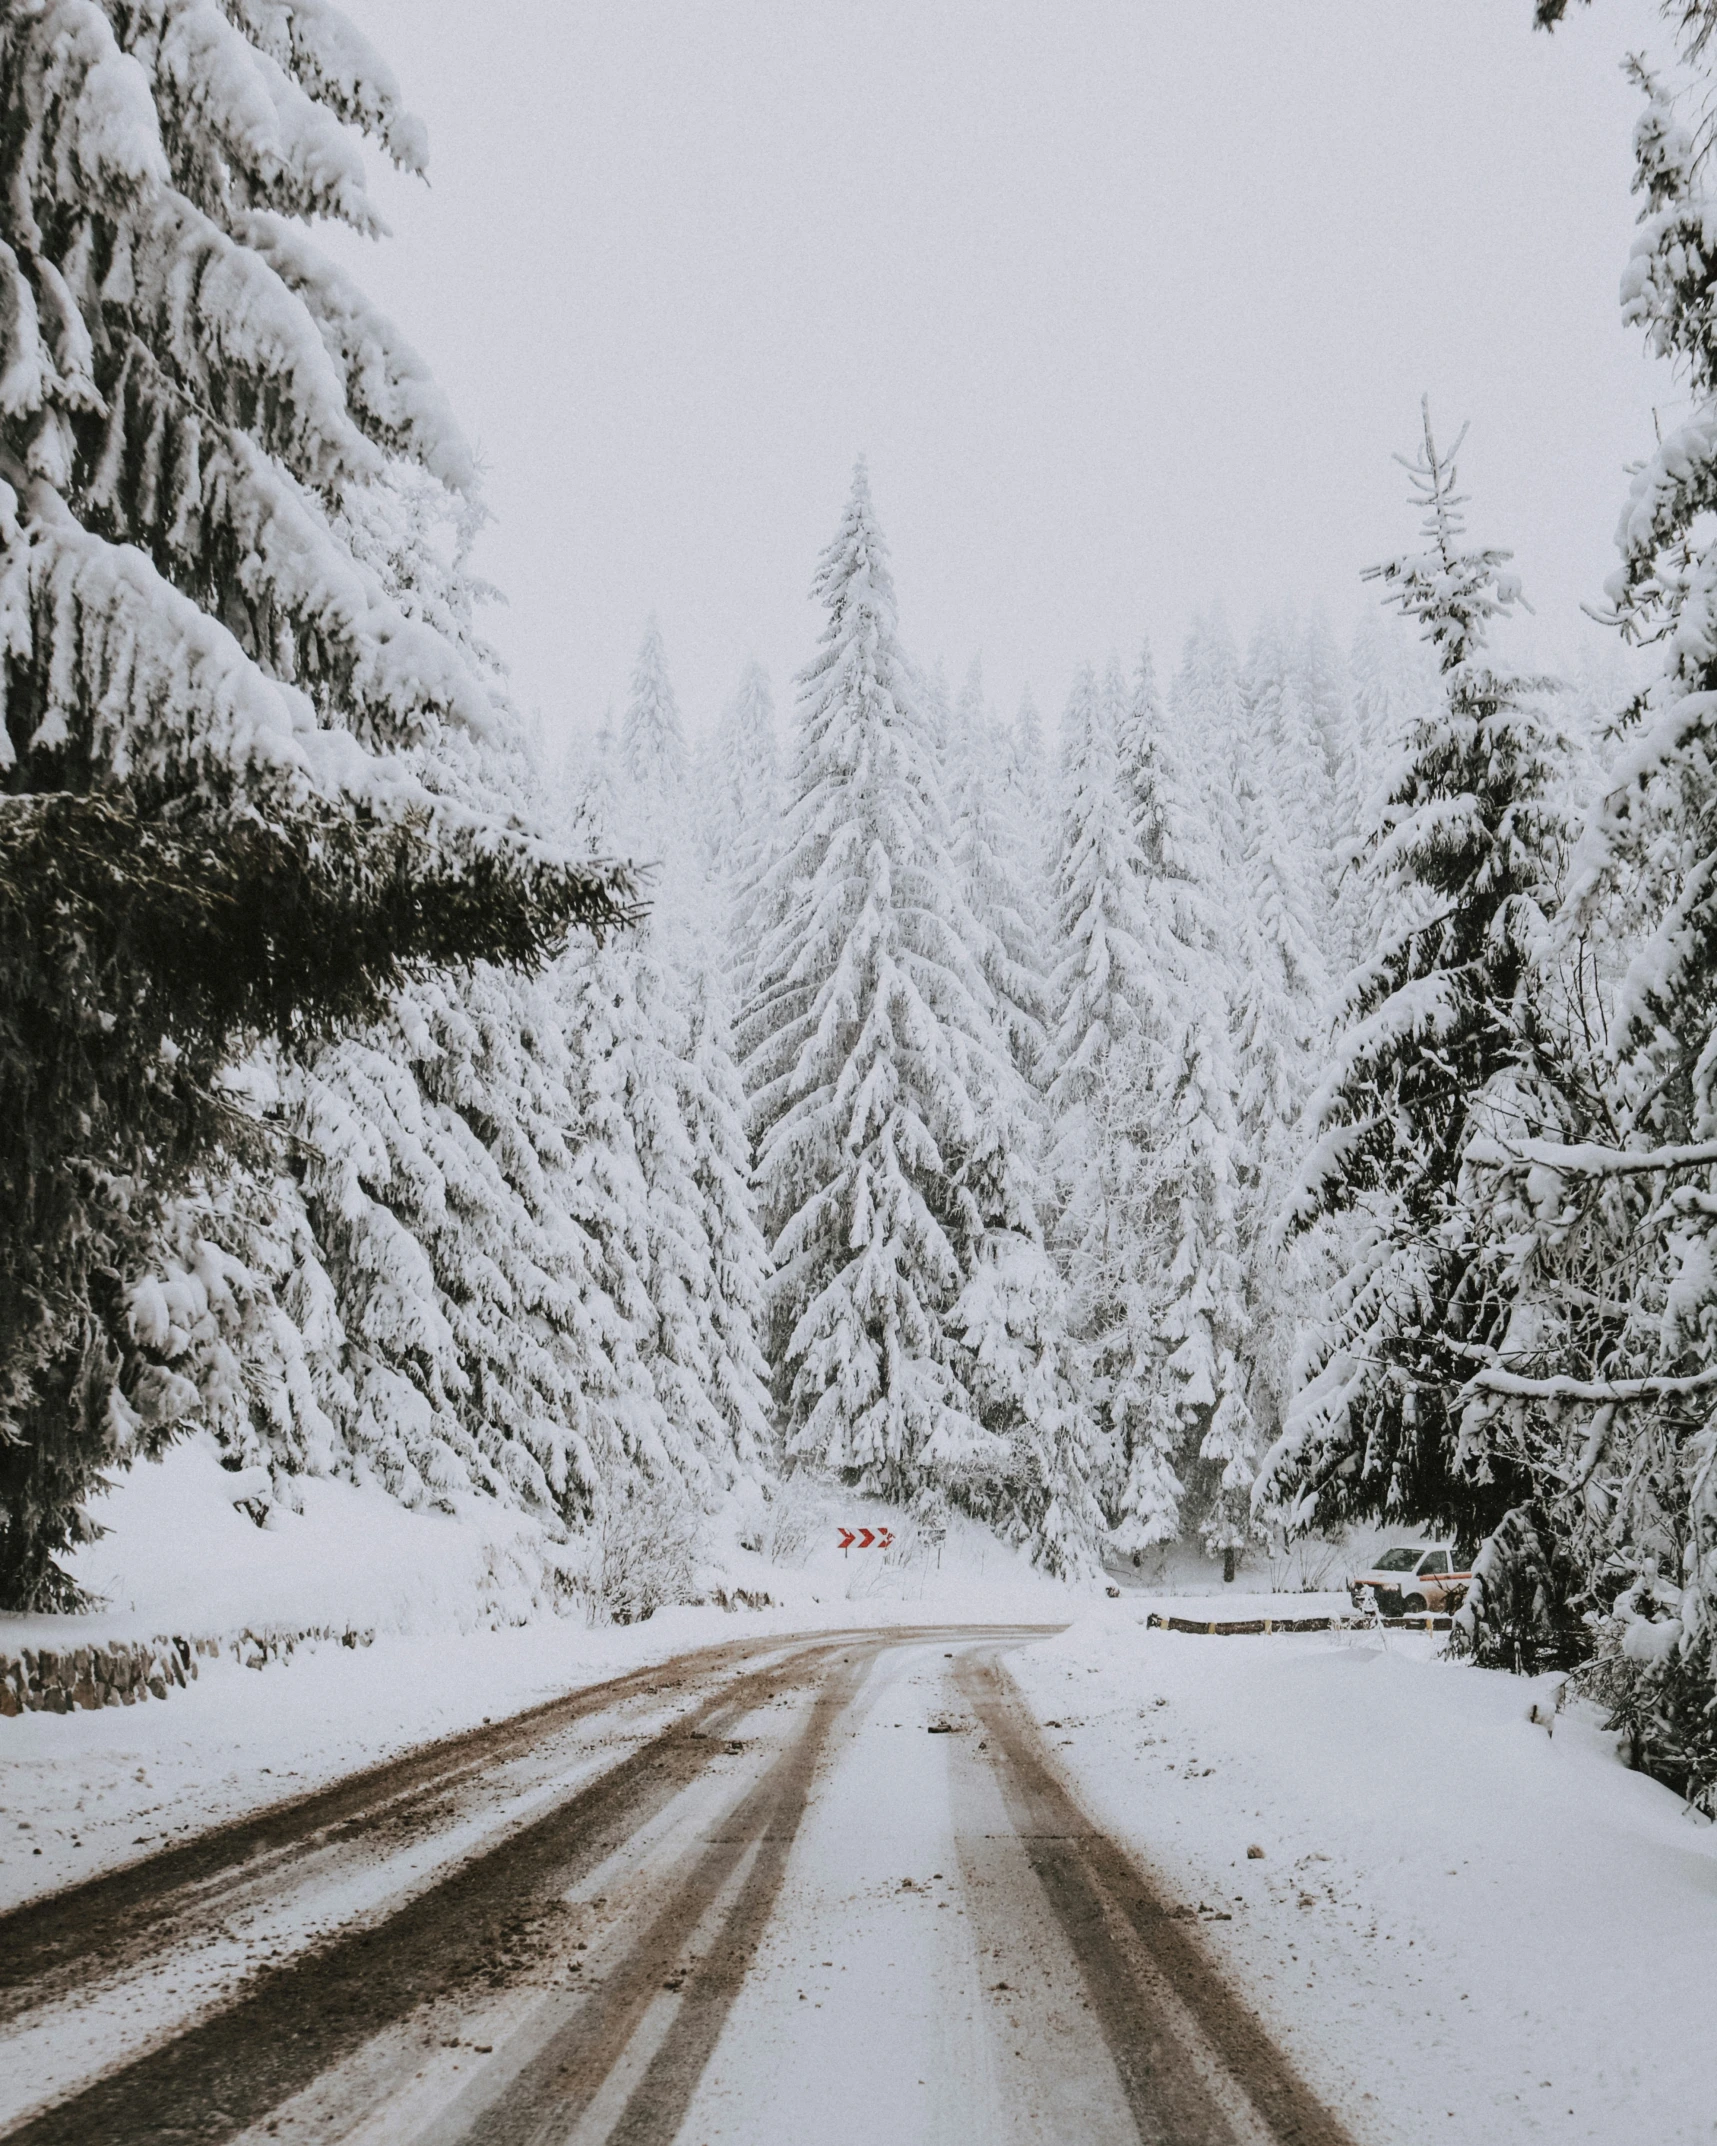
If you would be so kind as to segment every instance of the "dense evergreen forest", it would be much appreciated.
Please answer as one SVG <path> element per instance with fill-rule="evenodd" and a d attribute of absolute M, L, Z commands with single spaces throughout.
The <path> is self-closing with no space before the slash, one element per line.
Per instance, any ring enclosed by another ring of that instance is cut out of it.
<path fill-rule="evenodd" d="M 0 11 L 0 1191 L 0 1608 L 77 1609 L 64 1556 L 99 1523 L 101 1481 L 195 1429 L 267 1482 L 257 1521 L 314 1473 L 374 1482 L 408 1507 L 497 1498 L 536 1515 L 549 1545 L 617 1544 L 616 1614 L 647 1611 L 664 1552 L 731 1491 L 809 1468 L 933 1518 L 956 1506 L 1074 1581 L 1171 1540 L 1225 1554 L 1366 1518 L 1447 1528 L 1477 1559 L 1455 1643 L 1502 1668 L 1578 1665 L 1654 1770 L 1698 1798 L 1717 1793 L 1717 604 L 1717 337 L 1709 159 L 1713 0 L 1670 5 L 1683 59 L 1674 80 L 1637 68 L 1639 229 L 1623 285 L 1625 316 L 1691 398 L 1628 480 L 1608 598 L 1617 659 L 1561 677 L 1517 675 L 1496 650 L 1521 594 L 1506 552 L 1470 537 L 1452 438 L 1429 407 L 1405 461 L 1403 535 L 1350 642 L 1248 590 L 1155 652 L 1132 617 L 1051 714 L 993 706 L 977 662 L 955 686 L 907 638 L 864 464 L 813 572 L 822 625 L 781 711 L 754 663 L 713 725 L 688 735 L 653 621 L 617 722 L 566 752 L 537 745 L 484 638 L 470 551 L 484 514 L 477 462 L 421 359 L 311 238 L 319 218 L 375 230 L 359 136 L 410 172 L 427 154 L 387 65 L 324 0 L 10 0 Z"/>

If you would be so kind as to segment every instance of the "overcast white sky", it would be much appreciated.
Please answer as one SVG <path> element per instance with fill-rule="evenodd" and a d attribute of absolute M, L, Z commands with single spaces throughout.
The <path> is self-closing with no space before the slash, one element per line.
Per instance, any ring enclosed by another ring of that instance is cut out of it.
<path fill-rule="evenodd" d="M 994 699 L 1010 711 L 1026 679 L 1053 713 L 1076 660 L 1152 636 L 1168 661 L 1191 614 L 1220 594 L 1237 628 L 1265 604 L 1322 602 L 1344 633 L 1361 601 L 1357 571 L 1413 534 L 1393 451 L 1411 446 L 1422 389 L 1451 429 L 1468 416 L 1473 533 L 1515 547 L 1543 648 L 1571 645 L 1608 569 L 1625 474 L 1675 390 L 1618 322 L 1617 289 L 1633 223 L 1628 142 L 1638 102 L 1617 71 L 1624 50 L 1668 44 L 1651 0 L 1597 0 L 1551 38 L 1530 30 L 1530 0 L 595 0 L 345 0 L 430 125 L 432 185 L 381 188 L 396 237 L 363 253 L 364 280 L 429 357 L 485 458 L 494 523 L 479 562 L 511 599 L 493 623 L 522 700 L 558 731 L 621 699 L 645 615 L 657 610 L 688 721 L 706 723 L 754 648 L 785 698 L 816 632 L 806 587 L 862 447 L 891 540 L 908 645 L 958 678 L 980 650 Z"/>

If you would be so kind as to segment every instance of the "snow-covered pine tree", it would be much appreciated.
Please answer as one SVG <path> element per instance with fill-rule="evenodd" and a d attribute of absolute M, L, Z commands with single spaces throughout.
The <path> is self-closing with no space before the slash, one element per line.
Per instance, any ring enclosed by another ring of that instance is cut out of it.
<path fill-rule="evenodd" d="M 311 1238 L 277 1282 L 286 1303 L 318 1310 L 322 1324 L 304 1335 L 309 1361 L 338 1443 L 315 1469 L 376 1481 L 407 1505 L 451 1505 L 474 1490 L 537 1513 L 556 1534 L 587 1519 L 600 1488 L 625 1465 L 625 1427 L 640 1384 L 634 1341 L 591 1246 L 588 1199 L 573 1142 L 574 1088 L 552 987 L 483 967 L 467 979 L 428 981 L 398 995 L 386 1026 L 333 1047 L 289 1075 L 286 1091 L 302 1163 L 299 1184 L 282 1188 L 281 1212 L 290 1216 L 300 1198 Z M 269 1436 L 260 1455 L 290 1475 L 304 1464 Z"/>
<path fill-rule="evenodd" d="M 1512 1250 L 1508 1326 L 1471 1380 L 1475 1434 L 1515 1455 L 1526 1495 L 1486 1548 L 1471 1624 L 1480 1654 L 1533 1651 L 1570 1633 L 1542 1632 L 1529 1584 L 1544 1567 L 1551 1606 L 1594 1616 L 1607 1694 L 1640 1762 L 1709 1810 L 1717 1807 L 1717 1437 L 1709 1399 L 1717 1384 L 1717 1138 L 1712 723 L 1717 704 L 1717 556 L 1705 507 L 1717 472 L 1717 353 L 1708 234 L 1714 203 L 1700 115 L 1709 111 L 1716 14 L 1707 3 L 1676 10 L 1684 72 L 1679 86 L 1632 66 L 1647 102 L 1633 137 L 1641 222 L 1623 283 L 1624 318 L 1683 370 L 1692 407 L 1639 466 L 1617 534 L 1621 560 L 1607 587 L 1626 638 L 1662 650 L 1662 672 L 1641 697 L 1572 861 L 1559 950 L 1571 1057 L 1582 1072 L 1560 1124 L 1497 1124 L 1471 1175 L 1482 1238 Z"/>
<path fill-rule="evenodd" d="M 697 1178 L 687 1091 L 693 1084 L 685 968 L 674 960 L 668 932 L 647 927 L 642 945 L 625 950 L 640 1021 L 620 1059 L 626 1105 L 645 1188 L 645 1286 L 652 1313 L 640 1347 L 672 1439 L 671 1452 L 678 1468 L 703 1474 L 721 1459 L 727 1432 L 713 1405 L 714 1376 L 707 1299 L 714 1258 Z"/>
<path fill-rule="evenodd" d="M 1323 797 L 1327 801 L 1321 824 L 1329 828 L 1349 757 L 1352 726 L 1349 683 L 1342 654 L 1322 613 L 1315 610 L 1301 629 L 1291 653 L 1289 675 L 1319 753 Z"/>
<path fill-rule="evenodd" d="M 1008 780 L 1015 799 L 1016 814 L 1027 841 L 1040 901 L 1047 914 L 1058 835 L 1054 772 L 1041 719 L 1030 686 L 1025 687 L 1008 742 Z"/>
<path fill-rule="evenodd" d="M 1234 1120 L 1235 1075 L 1230 1037 L 1235 941 L 1219 920 L 1232 904 L 1242 842 L 1237 800 L 1222 771 L 1222 745 L 1244 721 L 1237 662 L 1220 621 L 1194 628 L 1167 712 L 1160 705 L 1149 648 L 1143 650 L 1121 727 L 1123 776 L 1138 828 L 1146 960 L 1157 987 L 1151 1028 L 1159 1040 L 1159 1069 L 1151 1097 L 1143 1187 L 1156 1245 L 1156 1324 L 1167 1350 L 1158 1378 L 1158 1409 L 1177 1426 L 1178 1472 L 1193 1497 L 1182 1509 L 1183 1525 L 1197 1524 L 1208 1548 L 1234 1554 L 1244 1542 L 1256 1448 L 1243 1350 L 1246 1322 L 1239 1230 L 1242 1209 L 1241 1158 Z"/>
<path fill-rule="evenodd" d="M 732 1010 L 744 1006 L 750 997 L 756 956 L 770 922 L 767 891 L 770 868 L 777 854 L 786 792 L 772 694 L 763 668 L 752 660 L 721 717 L 714 742 L 712 785 L 715 795 L 708 852 L 725 926 L 727 1001 Z"/>
<path fill-rule="evenodd" d="M 1037 866 L 1003 740 L 986 717 L 978 667 L 975 663 L 958 711 L 956 730 L 962 772 L 954 796 L 954 868 L 969 925 L 971 951 L 990 994 L 991 1018 L 1031 1099 L 1047 1077 L 1049 994 L 1044 951 L 1044 926 L 1037 900 Z M 1035 1106 L 1022 1094 L 1020 1105 L 1036 1118 Z"/>
<path fill-rule="evenodd" d="M 1356 626 L 1349 658 L 1347 748 L 1332 804 L 1333 916 L 1325 944 L 1333 974 L 1343 978 L 1365 963 L 1378 943 L 1401 920 L 1378 911 L 1379 888 L 1361 866 L 1369 834 L 1379 823 L 1415 724 L 1439 703 L 1440 678 L 1424 644 L 1410 638 L 1402 621 L 1380 607 L 1366 609 Z"/>
<path fill-rule="evenodd" d="M 1166 1055 L 1161 980 L 1148 966 L 1138 825 L 1122 770 L 1119 735 L 1126 699 L 1113 677 L 1104 691 L 1087 665 L 1076 674 L 1062 723 L 1062 821 L 1055 888 L 1058 960 L 1051 984 L 1056 1012 L 1049 1097 L 1053 1128 L 1052 1167 L 1058 1212 L 1054 1239 L 1068 1286 L 1067 1326 L 1074 1349 L 1074 1381 L 1102 1429 L 1098 1476 L 1116 1548 L 1134 1553 L 1177 1534 L 1182 1485 L 1175 1471 L 1178 1420 L 1160 1405 L 1153 1235 L 1141 1191 L 1153 1098 L 1163 1080 Z"/>
<path fill-rule="evenodd" d="M 954 761 L 959 745 L 954 701 L 949 689 L 944 664 L 938 659 L 928 675 L 920 680 L 916 688 L 923 739 L 943 788 L 945 803 L 948 790 L 959 777 Z"/>
<path fill-rule="evenodd" d="M 365 1033 L 294 1057 L 278 1069 L 293 1171 L 268 1188 L 273 1200 L 242 1246 L 294 1320 L 327 1437 L 308 1451 L 299 1426 L 278 1408 L 213 1421 L 229 1460 L 271 1462 L 278 1501 L 295 1502 L 294 1474 L 310 1469 L 377 1481 L 405 1503 L 451 1505 L 475 1491 L 534 1512 L 552 1538 L 587 1521 L 602 1490 L 627 1473 L 627 1420 L 649 1388 L 629 1326 L 597 1254 L 581 1157 L 574 1152 L 574 1078 L 553 978 L 523 978 L 480 963 L 465 975 L 421 978 L 395 994 L 386 1019 Z M 425 475 L 408 484 L 397 474 L 352 541 L 404 610 L 434 626 L 486 676 L 494 663 L 477 637 L 464 549 L 474 519 Z M 519 727 L 497 696 L 495 734 L 485 741 L 446 731 L 417 754 L 424 779 L 440 791 L 540 820 L 549 815 Z M 243 1365 L 247 1386 L 267 1388 L 266 1378 L 250 1350 Z"/>
<path fill-rule="evenodd" d="M 663 638 L 653 613 L 647 622 L 632 677 L 630 694 L 622 717 L 619 734 L 620 762 L 627 780 L 656 799 L 678 795 L 688 774 L 688 755 L 682 723 L 668 671 Z"/>
<path fill-rule="evenodd" d="M 943 784 L 945 798 L 951 811 L 957 816 L 969 776 L 979 768 L 989 769 L 994 729 L 985 690 L 981 655 L 973 657 L 948 721 Z"/>
<path fill-rule="evenodd" d="M 195 1383 L 163 1365 L 126 1301 L 145 1279 L 166 1196 L 250 1138 L 219 1069 L 247 1035 L 372 1012 L 416 961 L 540 957 L 570 921 L 616 914 L 605 876 L 428 790 L 372 740 L 492 721 L 489 694 L 454 647 L 397 606 L 342 533 L 363 496 L 403 460 L 466 492 L 475 466 L 419 359 L 307 242 L 300 223 L 324 214 L 374 232 L 355 128 L 406 169 L 422 169 L 423 140 L 385 66 L 333 7 L 150 5 L 122 10 L 54 0 L 0 17 L 0 285 L 0 606 L 5 613 L 0 998 L 6 1071 L 0 1175 L 8 1217 L 0 1292 L 0 1601 L 15 1608 L 70 1600 L 53 1557 L 88 1532 L 77 1506 L 103 1465 L 159 1440 L 195 1401 Z"/>
<path fill-rule="evenodd" d="M 1233 921 L 1237 1100 L 1253 1171 L 1269 1177 L 1272 1157 L 1298 1116 L 1306 1095 L 1312 1045 L 1329 1012 L 1330 983 L 1318 931 L 1320 896 L 1316 862 L 1284 799 L 1275 756 L 1253 727 L 1256 710 L 1249 702 L 1244 725 L 1227 739 L 1219 764 L 1234 804 L 1239 851 L 1235 884 L 1245 898 Z"/>
<path fill-rule="evenodd" d="M 1083 1353 L 1069 1333 L 1067 1290 L 1039 1233 L 1003 1228 L 990 1231 L 950 1320 L 960 1345 L 960 1372 L 979 1422 L 1007 1446 L 1008 1459 L 971 1505 L 1007 1539 L 1030 1547 L 1034 1560 L 1059 1576 L 1093 1572 L 1106 1525 L 1096 1494 L 1101 1472 L 1103 1432 L 1088 1403 L 1082 1375 Z"/>
<path fill-rule="evenodd" d="M 1013 764 L 1022 783 L 1036 784 L 1047 778 L 1049 762 L 1041 718 L 1031 689 L 1028 684 L 1023 690 L 1013 729 Z"/>
<path fill-rule="evenodd" d="M 760 1379 L 756 1317 L 766 1257 L 744 1184 L 748 1157 L 741 1096 L 729 1046 L 723 935 L 691 828 L 683 739 L 659 634 L 652 628 L 640 657 L 621 735 L 621 764 L 608 804 L 617 838 L 635 855 L 653 860 L 651 914 L 596 964 L 617 1002 L 605 1019 L 604 1063 L 590 1077 L 613 1084 L 641 1184 L 644 1209 L 632 1226 L 648 1317 L 638 1331 L 638 1352 L 655 1385 L 665 1448 L 687 1489 L 702 1500 L 760 1462 L 767 1443 L 766 1395 Z M 767 720 L 767 698 L 750 712 Z"/>
<path fill-rule="evenodd" d="M 1549 803 L 1559 740 L 1537 706 L 1546 684 L 1495 669 L 1484 659 L 1488 627 L 1520 598 L 1504 551 L 1465 548 L 1454 453 L 1437 449 L 1426 410 L 1422 453 L 1407 466 L 1423 513 L 1426 548 L 1371 570 L 1437 653 L 1444 704 L 1414 727 L 1407 760 L 1367 850 L 1366 870 L 1408 920 L 1349 986 L 1349 1017 L 1313 1109 L 1317 1138 L 1292 1196 L 1289 1227 L 1305 1229 L 1325 1215 L 1361 1217 L 1356 1251 L 1260 1484 L 1297 1513 L 1332 1521 L 1363 1514 L 1437 1524 L 1475 1544 L 1519 1498 L 1522 1483 L 1504 1457 L 1463 1446 L 1458 1398 L 1500 1315 L 1472 1262 L 1458 1204 L 1465 1148 L 1496 1110 L 1527 1107 L 1540 1046 L 1530 984 L 1552 897 L 1561 829 Z"/>
<path fill-rule="evenodd" d="M 1006 1468 L 1007 1445 L 981 1429 L 952 1367 L 947 1319 L 972 1271 L 989 1222 L 966 1175 L 980 1130 L 977 1097 L 1001 1077 L 979 978 L 963 945 L 939 773 L 898 634 L 892 581 L 862 462 L 837 533 L 821 557 L 813 589 L 828 615 L 817 654 L 799 678 L 797 729 L 782 844 L 764 893 L 769 921 L 737 1032 L 745 1057 L 764 1226 L 777 1267 L 769 1298 L 769 1349 L 788 1449 L 897 1499 L 930 1482 L 966 1487 Z"/>
<path fill-rule="evenodd" d="M 965 1185 L 990 1223 L 949 1326 L 957 1341 L 953 1362 L 983 1428 L 1007 1442 L 1011 1460 L 991 1481 L 966 1487 L 962 1501 L 1058 1574 L 1091 1569 L 1102 1519 L 1092 1494 L 1093 1427 L 1084 1405 L 1065 1327 L 1065 1292 L 1042 1234 L 1040 1208 L 1047 1128 L 1042 1086 L 1049 1076 L 1047 1020 L 1050 1009 L 1033 854 L 1009 741 L 991 720 L 984 695 L 981 662 L 975 659 L 954 710 L 946 753 L 954 826 L 954 876 L 962 934 L 988 993 L 988 1015 L 1001 1050 L 976 1091 L 978 1133 L 965 1169 Z"/>
<path fill-rule="evenodd" d="M 682 1098 L 710 1267 L 701 1304 L 711 1376 L 710 1397 L 726 1427 L 727 1447 L 720 1464 L 730 1482 L 735 1471 L 750 1473 L 772 1463 L 777 1446 L 768 1406 L 769 1374 L 762 1352 L 765 1283 L 770 1263 L 751 1186 L 744 1092 L 733 1056 L 727 993 L 711 959 L 704 958 L 689 977 Z"/>
<path fill-rule="evenodd" d="M 1226 928 L 1233 1054 L 1237 1239 L 1244 1280 L 1244 1357 L 1247 1398 L 1258 1441 L 1271 1442 L 1280 1431 L 1296 1337 L 1309 1307 L 1307 1261 L 1284 1253 L 1275 1236 L 1274 1221 L 1299 1159 L 1297 1127 L 1314 1072 L 1314 1049 L 1326 1030 L 1331 989 L 1316 926 L 1322 888 L 1299 821 L 1290 832 L 1272 750 L 1271 693 L 1280 683 L 1256 640 L 1248 666 L 1244 724 L 1227 740 L 1222 760 L 1241 848 Z"/>
<path fill-rule="evenodd" d="M 736 688 L 717 721 L 710 764 L 709 865 L 717 880 L 732 884 L 743 879 L 760 851 L 764 851 L 778 814 L 781 776 L 779 743 L 773 697 L 768 674 L 755 656 L 746 662 Z"/>
<path fill-rule="evenodd" d="M 1269 793 L 1282 829 L 1280 861 L 1284 876 L 1295 884 L 1295 905 L 1315 934 L 1323 964 L 1332 959 L 1335 893 L 1340 869 L 1337 797 L 1328 776 L 1322 740 L 1315 728 L 1303 677 L 1288 635 L 1277 621 L 1265 621 L 1254 635 L 1240 683 L 1245 753 L 1255 791 Z"/>
<path fill-rule="evenodd" d="M 1146 967 L 1141 899 L 1142 862 L 1137 821 L 1122 769 L 1119 729 L 1125 710 L 1113 679 L 1104 693 L 1088 664 L 1076 674 L 1062 723 L 1063 808 L 1056 888 L 1058 961 L 1053 981 L 1056 1015 L 1051 1096 L 1070 1172 L 1091 1148 L 1084 1129 L 1075 1121 L 1099 1086 L 1099 1072 L 1112 1053 L 1133 1040 L 1153 1003 L 1157 982 Z"/>
<path fill-rule="evenodd" d="M 660 1246 L 661 1220 L 653 1215 L 646 1156 L 673 1075 L 663 1047 L 641 1002 L 630 949 L 613 940 L 571 950 L 560 971 L 561 1018 L 569 1043 L 570 1130 L 582 1196 L 579 1218 L 595 1249 L 597 1273 L 624 1326 L 636 1377 L 629 1385 L 621 1455 L 608 1487 L 618 1490 L 627 1476 L 670 1485 L 687 1470 L 697 1475 L 696 1437 L 682 1440 L 666 1413 L 663 1396 L 674 1392 L 673 1356 L 662 1365 L 661 1323 L 650 1289 Z"/>
<path fill-rule="evenodd" d="M 1241 842 L 1236 806 L 1225 779 L 1224 750 L 1227 741 L 1246 727 L 1246 707 L 1238 653 L 1221 608 L 1193 620 L 1163 709 L 1148 648 L 1140 682 L 1143 699 L 1132 721 L 1139 738 L 1126 753 L 1144 825 L 1149 822 L 1155 792 L 1159 841 L 1165 844 L 1164 867 L 1153 874 L 1160 888 L 1176 891 L 1175 933 L 1185 943 L 1209 943 L 1213 924 L 1212 902 L 1221 886 L 1238 878 Z M 1161 756 L 1161 770 L 1153 774 L 1151 754 Z"/>

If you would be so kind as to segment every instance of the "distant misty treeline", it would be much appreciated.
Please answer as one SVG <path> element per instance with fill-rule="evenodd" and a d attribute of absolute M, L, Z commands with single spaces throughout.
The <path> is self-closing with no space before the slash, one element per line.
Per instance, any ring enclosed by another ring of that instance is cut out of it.
<path fill-rule="evenodd" d="M 1233 1550 L 1286 1523 L 1278 1503 L 1254 1510 L 1260 1466 L 1281 1445 L 1364 1233 L 1349 1215 L 1294 1227 L 1313 1130 L 1307 1104 L 1339 1074 L 1358 994 L 1418 898 L 1381 846 L 1412 746 L 1447 717 L 1435 653 L 1379 610 L 1342 649 L 1322 621 L 1267 616 L 1240 642 L 1217 613 L 1197 625 L 1161 680 L 1150 648 L 1077 671 L 1050 732 L 1031 696 L 1004 718 L 989 702 L 977 661 L 956 691 L 903 647 L 885 546 L 863 468 L 815 580 L 827 625 L 782 721 L 764 671 L 750 663 L 715 725 L 689 745 L 657 627 L 648 627 L 622 715 L 568 761 L 567 791 L 646 871 L 653 909 L 639 943 L 701 935 L 718 1047 L 743 1095 L 750 1178 L 767 1259 L 752 1264 L 777 1468 L 809 1465 L 904 1503 L 958 1503 L 1061 1572 L 1179 1538 Z M 1611 677 L 1557 695 L 1556 809 L 1571 815 L 1591 786 Z"/>

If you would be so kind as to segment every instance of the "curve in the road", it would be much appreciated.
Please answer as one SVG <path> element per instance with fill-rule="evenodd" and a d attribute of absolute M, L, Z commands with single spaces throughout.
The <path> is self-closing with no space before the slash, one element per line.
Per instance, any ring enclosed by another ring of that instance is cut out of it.
<path fill-rule="evenodd" d="M 725 1728 L 785 1689 L 814 1678 L 841 1641 L 820 1643 L 734 1680 L 573 1796 L 374 1926 L 352 1931 L 256 1978 L 234 2005 L 9 2131 L 17 2146 L 141 2146 L 150 2141 L 221 2143 L 238 2135 L 394 2020 L 551 1940 L 562 1895 L 699 1774 L 719 1750 Z"/>
<path fill-rule="evenodd" d="M 630 1699 L 724 1675 L 756 1653 L 780 1651 L 782 1640 L 762 1637 L 723 1644 L 576 1690 L 495 1723 L 474 1728 L 199 1835 L 190 1841 L 0 1914 L 0 2020 L 41 2001 L 64 1980 L 85 1977 L 94 1966 L 109 1974 L 161 1948 L 164 1936 L 180 1914 L 206 1917 L 218 1908 L 222 1888 L 236 1879 L 249 1882 L 270 1867 L 346 1831 L 372 1828 L 384 1817 L 401 1833 L 424 1818 L 466 1780 L 526 1753 L 545 1737 Z"/>
<path fill-rule="evenodd" d="M 443 1791 L 450 1779 L 519 1752 L 572 1719 L 679 1675 L 722 1678 L 667 1729 L 396 1908 L 240 1985 L 227 2006 L 14 2128 L 15 2146 L 138 2146 L 168 2139 L 222 2146 L 273 2115 L 375 2039 L 438 2001 L 507 1985 L 524 1963 L 566 1950 L 570 1896 L 704 1774 L 728 1732 L 776 1701 L 807 1693 L 810 1703 L 778 1752 L 679 1862 L 658 1873 L 656 1899 L 594 1986 L 547 1991 L 520 2030 L 415 2139 L 419 2146 L 539 2146 L 568 2139 L 586 2116 L 610 2146 L 673 2146 L 767 1931 L 828 1747 L 880 1653 L 933 1640 L 966 1643 L 950 1675 L 985 1735 L 961 1762 L 990 1773 L 1025 1862 L 1013 1890 L 1018 1911 L 1059 1932 L 1121 2086 L 1116 2121 L 1148 2146 L 1353 2146 L 1340 2120 L 1313 2095 L 1150 1878 L 1086 1817 L 1055 1769 L 1000 1662 L 1001 1651 L 1036 1634 L 928 1628 L 769 1641 L 775 1658 L 735 1673 L 732 1648 L 659 1666 L 386 1767 L 169 1857 L 157 1858 L 153 1893 L 145 1865 L 34 1911 L 35 1954 L 56 1970 L 143 1942 L 155 1920 L 249 1861 Z M 69 1912 L 82 1894 L 89 1910 L 80 1924 Z"/>

